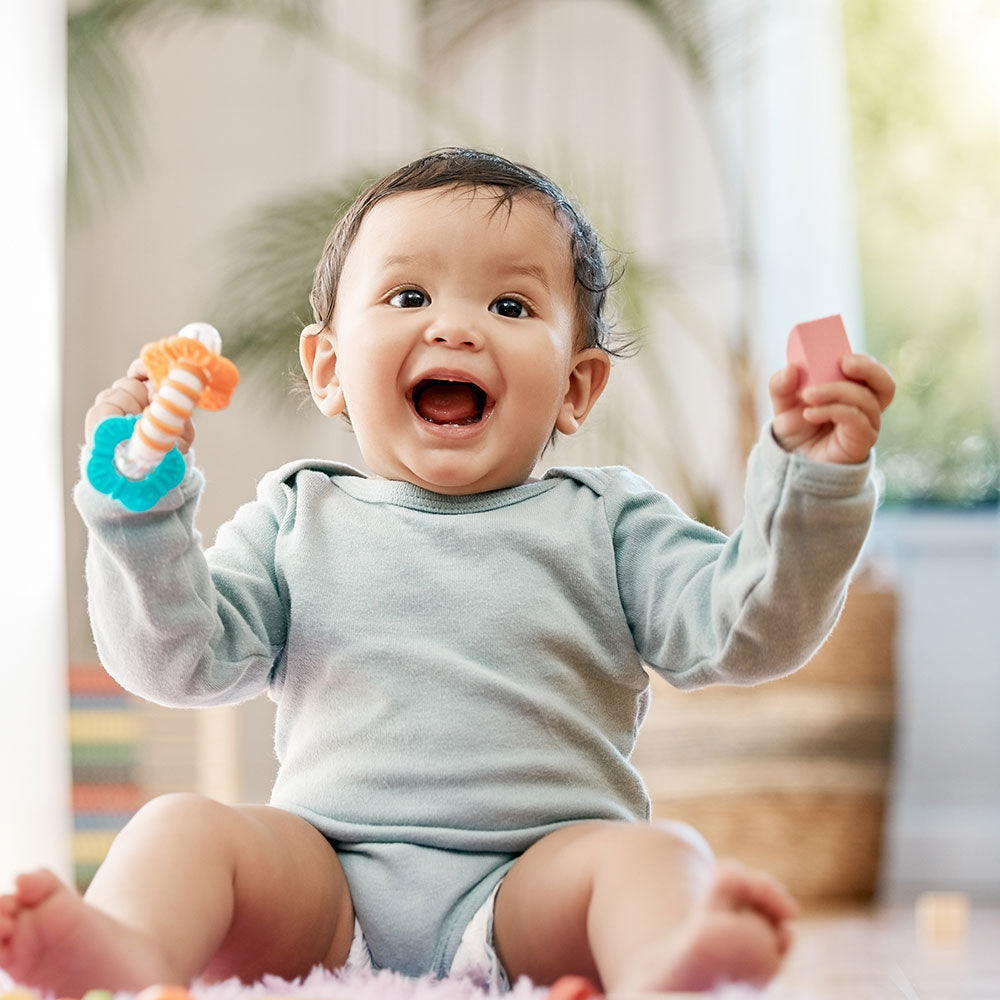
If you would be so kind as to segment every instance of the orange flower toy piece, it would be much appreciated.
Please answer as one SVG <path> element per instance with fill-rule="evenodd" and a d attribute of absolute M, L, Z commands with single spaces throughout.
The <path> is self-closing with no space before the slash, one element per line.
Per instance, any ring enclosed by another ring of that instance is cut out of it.
<path fill-rule="evenodd" d="M 547 1000 L 604 1000 L 604 996 L 598 987 L 587 978 L 577 975 L 564 975 L 557 979 L 549 989 Z"/>
<path fill-rule="evenodd" d="M 151 508 L 184 478 L 186 463 L 175 445 L 195 406 L 216 411 L 227 406 L 239 379 L 235 365 L 221 355 L 221 336 L 209 323 L 187 324 L 175 337 L 145 345 L 140 354 L 155 390 L 152 400 L 140 416 L 115 416 L 103 420 L 96 429 L 91 457 L 87 466 L 87 477 L 94 488 L 113 497 L 129 510 L 140 512 Z"/>

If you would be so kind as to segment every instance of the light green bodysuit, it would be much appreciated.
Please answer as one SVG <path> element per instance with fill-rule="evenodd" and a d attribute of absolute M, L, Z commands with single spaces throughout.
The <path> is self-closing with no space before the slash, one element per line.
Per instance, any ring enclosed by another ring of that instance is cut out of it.
<path fill-rule="evenodd" d="M 277 703 L 276 746 L 280 767 L 271 803 L 306 818 L 333 842 L 347 875 L 356 912 L 377 965 L 412 975 L 447 972 L 466 924 L 516 857 L 547 832 L 587 819 L 645 820 L 649 798 L 629 759 L 647 703 L 646 663 L 681 689 L 716 683 L 751 684 L 792 671 L 808 658 L 836 621 L 850 572 L 868 529 L 875 501 L 870 463 L 854 466 L 819 465 L 785 453 L 766 430 L 749 464 L 745 523 L 730 539 L 686 517 L 673 502 L 626 469 L 554 469 L 539 481 L 487 494 L 447 497 L 324 462 L 297 462 L 268 475 L 205 554 L 192 522 L 203 479 L 196 469 L 151 512 L 132 514 L 81 482 L 74 495 L 91 534 L 87 568 L 93 628 L 102 662 L 125 688 L 160 704 L 183 706 L 231 704 L 267 691 Z"/>

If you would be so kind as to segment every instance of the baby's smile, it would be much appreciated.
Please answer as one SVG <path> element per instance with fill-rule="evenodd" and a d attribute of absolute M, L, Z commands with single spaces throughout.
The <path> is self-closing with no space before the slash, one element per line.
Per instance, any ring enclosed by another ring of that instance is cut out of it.
<path fill-rule="evenodd" d="M 439 425 L 468 425 L 478 423 L 487 418 L 492 410 L 493 402 L 483 388 L 473 382 L 455 379 L 439 378 L 423 378 L 416 384 L 409 395 L 410 400 L 417 415 L 426 422 Z"/>

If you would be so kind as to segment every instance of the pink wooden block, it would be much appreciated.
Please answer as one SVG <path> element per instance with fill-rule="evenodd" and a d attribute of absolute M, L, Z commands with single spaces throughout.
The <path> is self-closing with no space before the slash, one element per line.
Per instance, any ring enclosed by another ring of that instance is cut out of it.
<path fill-rule="evenodd" d="M 844 380 L 839 363 L 842 356 L 851 352 L 851 348 L 840 314 L 798 324 L 790 332 L 787 347 L 787 360 L 789 364 L 804 370 L 805 378 L 798 388 Z"/>

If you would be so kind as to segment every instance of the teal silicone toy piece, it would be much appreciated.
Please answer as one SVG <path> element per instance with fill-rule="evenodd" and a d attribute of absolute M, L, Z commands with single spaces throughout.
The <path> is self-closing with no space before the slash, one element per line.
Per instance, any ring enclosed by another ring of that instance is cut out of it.
<path fill-rule="evenodd" d="M 115 453 L 119 444 L 131 437 L 138 416 L 117 416 L 104 419 L 96 428 L 91 456 L 87 466 L 87 479 L 95 489 L 116 499 L 127 509 L 136 512 L 148 511 L 168 492 L 180 484 L 185 474 L 185 461 L 175 445 L 165 456 L 162 461 L 141 480 L 131 480 L 119 472 L 115 463 Z"/>

